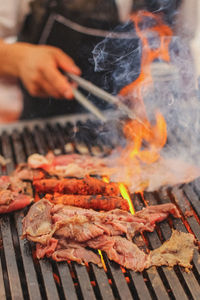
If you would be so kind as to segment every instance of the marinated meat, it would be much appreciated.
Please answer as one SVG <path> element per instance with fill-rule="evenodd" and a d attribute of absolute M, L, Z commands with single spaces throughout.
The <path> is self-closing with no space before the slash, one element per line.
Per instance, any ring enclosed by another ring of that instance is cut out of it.
<path fill-rule="evenodd" d="M 17 178 L 13 176 L 1 176 L 0 179 L 0 213 L 8 213 L 12 211 L 18 210 L 23 208 L 31 203 L 33 199 L 28 195 L 25 194 L 26 184 Z"/>
<path fill-rule="evenodd" d="M 192 259 L 194 250 L 194 244 L 195 240 L 193 235 L 189 233 L 179 232 L 175 230 L 174 230 L 170 239 L 170 240 L 166 241 L 160 248 L 153 250 L 150 254 L 150 265 L 161 266 L 161 265 L 165 265 L 171 267 L 178 264 L 179 265 L 183 267 L 189 269 L 193 267 L 190 263 Z"/>
<path fill-rule="evenodd" d="M 119 188 L 117 184 L 112 182 L 110 183 L 103 182 L 102 180 L 98 179 L 88 176 L 84 177 L 86 178 L 80 179 L 71 178 L 59 179 L 50 179 L 34 180 L 33 182 L 34 188 L 35 186 L 36 191 L 44 193 L 53 193 L 55 192 L 67 194 L 92 195 L 118 196 L 120 193 Z"/>
<path fill-rule="evenodd" d="M 116 208 L 120 208 L 120 209 L 128 211 L 129 210 L 129 206 L 127 202 L 124 198 L 115 196 L 90 195 L 69 195 L 65 194 L 63 195 L 55 193 L 57 194 L 53 195 L 49 194 L 44 197 L 55 204 L 61 204 L 73 206 L 90 209 L 99 210 L 103 210 L 107 211 L 112 210 Z"/>

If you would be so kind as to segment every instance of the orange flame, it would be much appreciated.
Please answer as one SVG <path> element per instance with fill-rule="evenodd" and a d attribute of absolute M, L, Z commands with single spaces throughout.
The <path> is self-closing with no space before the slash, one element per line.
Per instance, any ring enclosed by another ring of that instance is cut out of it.
<path fill-rule="evenodd" d="M 102 254 L 102 251 L 98 249 L 98 252 L 100 256 L 103 268 L 105 272 L 107 272 L 107 268 Z"/>
<path fill-rule="evenodd" d="M 119 185 L 119 189 L 122 197 L 127 200 L 127 201 L 129 205 L 129 209 L 132 214 L 135 214 L 135 210 L 133 206 L 133 204 L 130 197 L 128 190 L 124 184 L 122 183 L 117 184 Z M 103 176 L 102 179 L 104 182 L 109 183 L 109 177 L 107 176 Z"/>
<path fill-rule="evenodd" d="M 105 183 L 109 183 L 109 177 L 107 176 L 103 176 L 102 179 Z"/>
<path fill-rule="evenodd" d="M 134 216 L 135 212 L 132 201 L 131 200 L 130 196 L 127 189 L 123 183 L 119 183 L 119 186 L 120 192 L 123 198 L 126 199 L 129 205 L 129 207 L 131 214 L 133 214 Z"/>
<path fill-rule="evenodd" d="M 130 158 L 132 159 L 136 157 L 145 163 L 152 163 L 156 161 L 159 157 L 159 152 L 165 144 L 167 139 L 167 128 L 166 123 L 163 116 L 158 112 L 156 114 L 156 124 L 152 125 L 146 120 L 144 124 L 140 123 L 136 120 L 131 120 L 126 123 L 123 130 L 125 135 L 129 140 L 129 146 L 128 144 L 129 151 L 126 147 L 125 152 L 130 151 Z M 144 150 L 140 150 L 143 145 L 144 142 L 146 146 Z"/>
<path fill-rule="evenodd" d="M 169 51 L 168 51 L 170 40 L 171 42 L 172 30 L 167 25 L 163 23 L 161 16 L 153 14 L 149 12 L 145 11 L 140 11 L 136 14 L 132 15 L 130 19 L 133 21 L 135 28 L 137 34 L 141 41 L 142 45 L 142 50 L 141 69 L 139 77 L 133 82 L 123 88 L 119 93 L 124 96 L 130 93 L 139 87 L 138 95 L 140 95 L 141 84 L 146 86 L 152 84 L 152 80 L 150 67 L 152 62 L 156 59 L 161 59 L 168 62 L 170 61 Z M 152 49 L 148 38 L 149 38 L 152 32 L 157 34 L 159 38 L 160 44 L 157 48 Z M 148 17 L 153 24 L 154 25 L 148 27 L 142 26 Z"/>
<path fill-rule="evenodd" d="M 153 82 L 151 74 L 151 65 L 154 60 L 161 59 L 167 62 L 170 62 L 169 48 L 169 44 L 171 40 L 172 31 L 168 26 L 164 24 L 160 16 L 144 11 L 139 11 L 138 13 L 131 16 L 137 34 L 141 41 L 142 46 L 141 69 L 139 77 L 133 82 L 124 87 L 120 92 L 120 94 L 131 101 L 131 107 L 141 122 L 136 119 L 127 121 L 124 126 L 123 130 L 127 140 L 127 144 L 120 156 L 119 163 L 125 167 L 125 181 L 127 185 L 131 184 L 131 177 L 135 174 L 141 174 L 141 164 L 151 164 L 157 161 L 160 157 L 160 151 L 166 143 L 167 137 L 167 127 L 166 122 L 161 113 L 157 111 L 155 114 L 155 123 L 151 124 L 147 117 L 143 97 L 144 94 Z M 151 45 L 151 39 L 152 35 L 158 42 L 156 47 Z M 146 22 L 150 23 L 152 25 L 146 26 Z M 141 190 L 145 188 L 142 186 Z"/>

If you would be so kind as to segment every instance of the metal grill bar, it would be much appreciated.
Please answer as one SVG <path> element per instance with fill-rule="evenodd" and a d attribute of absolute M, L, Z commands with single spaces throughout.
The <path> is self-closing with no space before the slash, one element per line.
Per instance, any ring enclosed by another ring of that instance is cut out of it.
<path fill-rule="evenodd" d="M 83 295 L 84 298 L 89 296 L 89 292 L 90 294 L 91 292 L 90 299 L 93 299 L 94 294 L 92 292 L 91 288 L 91 284 L 87 275 L 87 274 L 82 267 L 78 266 L 75 263 L 75 270 L 76 270 L 79 281 Z M 113 281 L 115 282 L 115 286 L 118 287 L 120 282 L 120 291 L 118 291 L 120 298 L 126 299 L 125 298 L 125 297 L 128 299 L 132 297 L 131 294 L 124 277 L 120 269 L 116 269 L 118 270 L 112 270 L 115 271 L 110 273 L 114 274 L 114 276 Z M 52 128 L 48 125 L 46 132 L 46 136 L 48 148 L 50 150 L 52 150 L 56 148 L 62 148 L 62 145 L 60 145 L 59 141 L 55 139 L 56 136 L 57 138 L 57 134 L 53 133 L 54 139 L 54 144 L 53 142 L 51 133 L 53 132 Z M 106 282 L 107 282 L 106 287 L 107 285 L 108 291 L 105 295 L 105 289 L 101 288 L 101 281 L 97 281 L 96 283 L 98 286 L 103 296 L 108 297 L 110 294 L 113 299 L 112 293 L 107 279 L 107 281 L 106 281 L 105 272 L 104 275 L 104 282 Z M 77 141 L 75 141 L 75 149 L 79 152 L 77 148 L 79 143 L 80 145 L 80 141 L 77 136 Z M 110 269 L 114 268 L 113 267 L 107 259 L 107 263 Z M 93 271 L 96 278 L 98 278 L 96 275 L 97 266 Z M 79 123 L 80 129 L 83 125 Z M 89 153 L 89 147 L 87 147 L 88 151 L 88 155 Z M 60 140 L 61 143 L 63 141 L 61 140 Z M 82 136 L 81 133 L 80 136 Z M 103 274 L 103 272 L 100 273 Z"/>
<path fill-rule="evenodd" d="M 108 272 L 94 265 L 80 266 L 73 262 L 57 263 L 50 260 L 36 260 L 34 253 L 34 245 L 21 239 L 22 225 L 21 221 L 26 210 L 1 217 L 0 230 L 0 237 L 2 236 L 3 246 L 0 250 L 1 257 L 0 264 L 0 299 L 98 299 L 182 299 L 199 299 L 200 267 L 198 262 L 199 254 L 196 250 L 193 260 L 193 270 L 189 273 L 184 272 L 181 268 L 176 267 L 171 270 L 164 267 L 152 268 L 141 273 L 125 270 L 113 262 L 109 261 L 107 257 L 103 255 Z M 1 174 L 10 173 L 18 163 L 25 162 L 28 156 L 35 152 L 45 154 L 50 150 L 60 149 L 62 153 L 76 152 L 93 154 L 97 152 L 107 153 L 117 141 L 105 141 L 104 136 L 98 145 L 96 135 L 86 129 L 92 126 L 90 121 L 84 122 L 78 122 L 75 127 L 70 123 L 59 123 L 33 127 L 32 129 L 26 128 L 20 131 L 14 130 L 11 134 L 3 133 L 0 139 L 0 149 L 3 156 L 12 159 L 5 169 L 1 169 Z M 175 220 L 170 217 L 165 221 L 158 225 L 155 232 L 143 235 L 145 242 L 152 249 L 160 246 L 164 240 L 169 239 L 173 228 L 186 232 L 191 230 L 199 239 L 199 219 L 200 213 L 199 204 L 200 184 L 197 179 L 193 184 L 177 187 L 170 190 L 163 190 L 158 193 L 144 193 L 145 200 L 149 201 L 150 205 L 169 202 L 175 202 L 180 210 L 182 200 L 191 208 L 194 214 L 191 218 L 185 218 L 183 210 L 181 220 Z M 132 195 L 133 204 L 138 211 L 146 204 L 140 196 Z M 64 147 L 67 142 L 69 147 Z"/>

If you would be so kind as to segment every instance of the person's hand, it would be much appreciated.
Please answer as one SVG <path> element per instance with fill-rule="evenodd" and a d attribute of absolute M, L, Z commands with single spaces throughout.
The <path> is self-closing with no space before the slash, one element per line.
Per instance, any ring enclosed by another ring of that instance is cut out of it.
<path fill-rule="evenodd" d="M 43 97 L 47 96 L 51 96 L 55 98 L 66 98 L 70 99 L 73 97 L 73 93 L 72 86 L 65 76 L 59 71 L 59 69 L 79 75 L 80 75 L 80 70 L 75 64 L 73 60 L 61 50 L 57 48 L 50 46 L 28 45 L 26 44 L 22 50 L 22 56 L 19 62 L 19 76 L 25 86 L 31 95 Z"/>
<path fill-rule="evenodd" d="M 23 84 L 32 96 L 44 97 L 49 96 L 56 98 L 66 98 L 70 99 L 73 98 L 73 86 L 60 71 L 61 70 L 80 75 L 80 69 L 75 64 L 73 60 L 61 50 L 55 47 L 43 45 L 35 45 L 24 43 L 17 43 L 12 45 L 3 45 L 2 49 L 3 53 L 2 57 L 6 58 L 6 63 L 2 62 L 4 66 L 2 66 L 2 73 L 5 74 L 20 78 Z"/>

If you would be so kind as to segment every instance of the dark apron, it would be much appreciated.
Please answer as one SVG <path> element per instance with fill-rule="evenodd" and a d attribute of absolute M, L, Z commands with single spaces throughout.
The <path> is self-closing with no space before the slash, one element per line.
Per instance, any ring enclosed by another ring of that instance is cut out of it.
<path fill-rule="evenodd" d="M 59 4 L 55 7 L 51 8 L 51 6 L 47 7 L 47 12 L 42 23 L 39 27 L 37 36 L 36 43 L 53 45 L 60 48 L 73 58 L 82 71 L 82 76 L 111 93 L 117 94 L 123 86 L 136 79 L 139 73 L 140 65 L 140 55 L 138 45 L 138 39 L 134 37 L 133 39 L 106 38 L 98 34 L 94 35 L 82 32 L 82 30 L 74 29 L 70 22 L 83 26 L 82 29 L 86 28 L 99 29 L 108 31 L 125 32 L 130 32 L 134 33 L 134 28 L 133 24 L 120 24 L 116 8 L 114 1 L 93 0 L 75 0 L 73 1 L 58 1 Z M 51 98 L 42 99 L 30 96 L 24 88 L 24 109 L 20 119 L 43 118 L 56 115 L 61 115 L 79 113 L 85 112 L 85 110 L 77 101 L 59 100 Z M 107 109 L 111 107 L 103 101 L 87 95 L 100 109 Z M 106 57 L 100 57 L 106 51 Z M 97 61 L 95 65 L 94 59 L 94 55 Z M 127 78 L 127 72 L 131 73 Z"/>

